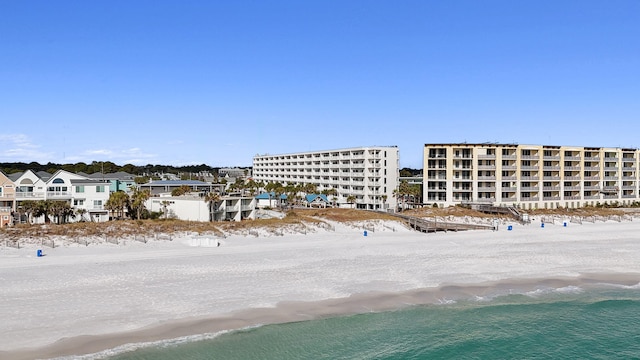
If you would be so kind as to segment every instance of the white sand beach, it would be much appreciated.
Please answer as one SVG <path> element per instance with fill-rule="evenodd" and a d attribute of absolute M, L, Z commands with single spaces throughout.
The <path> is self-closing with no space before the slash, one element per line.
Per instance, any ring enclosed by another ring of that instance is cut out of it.
<path fill-rule="evenodd" d="M 206 242 L 194 243 L 188 235 L 171 241 L 129 242 L 120 245 L 108 244 L 84 246 L 68 244 L 54 248 L 43 248 L 32 245 L 19 249 L 2 247 L 0 251 L 0 314 L 0 359 L 48 358 L 73 354 L 94 353 L 128 343 L 145 342 L 272 322 L 299 320 L 327 315 L 385 309 L 413 303 L 447 301 L 458 291 L 469 294 L 486 292 L 487 284 L 502 282 L 503 289 L 520 284 L 559 286 L 590 280 L 634 285 L 640 283 L 640 221 L 609 222 L 577 224 L 548 224 L 543 228 L 536 222 L 526 226 L 514 224 L 512 232 L 503 224 L 498 232 L 484 230 L 423 234 L 393 224 L 397 232 L 381 225 L 364 237 L 363 230 L 337 223 L 334 231 L 319 230 L 315 233 L 265 237 L 231 236 L 221 240 L 221 246 Z M 36 249 L 43 249 L 46 256 L 36 257 Z"/>

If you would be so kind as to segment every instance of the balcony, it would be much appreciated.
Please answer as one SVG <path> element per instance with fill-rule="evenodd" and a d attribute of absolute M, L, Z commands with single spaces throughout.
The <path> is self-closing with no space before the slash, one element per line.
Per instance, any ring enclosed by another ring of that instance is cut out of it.
<path fill-rule="evenodd" d="M 494 203 L 496 200 L 495 196 L 490 198 L 481 198 L 477 199 L 478 202 L 483 203 Z"/>
<path fill-rule="evenodd" d="M 560 177 L 558 176 L 543 176 L 543 180 L 560 181 Z"/>
<path fill-rule="evenodd" d="M 543 201 L 551 201 L 560 200 L 560 197 L 558 196 L 545 196 L 547 197 L 543 197 Z"/>
<path fill-rule="evenodd" d="M 581 198 L 581 196 L 564 196 L 564 200 L 580 200 Z"/>
<path fill-rule="evenodd" d="M 522 186 L 520 187 L 521 191 L 526 192 L 536 192 L 540 190 L 539 186 Z"/>
<path fill-rule="evenodd" d="M 598 186 L 586 186 L 585 185 L 584 190 L 592 190 L 599 191 L 600 189 L 600 187 Z"/>
<path fill-rule="evenodd" d="M 476 168 L 479 170 L 495 170 L 496 168 L 496 166 L 494 165 L 480 165 Z"/>
<path fill-rule="evenodd" d="M 13 210 L 12 209 L 11 207 L 0 207 L 0 213 L 9 213 Z"/>
<path fill-rule="evenodd" d="M 564 189 L 566 191 L 578 191 L 582 188 L 579 186 L 565 186 Z"/>
<path fill-rule="evenodd" d="M 478 176 L 478 180 L 486 180 L 484 181 L 489 180 L 494 180 L 497 178 L 494 176 Z"/>
<path fill-rule="evenodd" d="M 19 191 L 15 193 L 16 200 L 17 199 L 43 199 L 44 197 L 44 193 L 26 192 L 19 192 Z"/>
<path fill-rule="evenodd" d="M 592 200 L 595 199 L 600 199 L 600 196 L 598 195 L 592 195 L 588 196 L 584 196 L 584 199 Z"/>
<path fill-rule="evenodd" d="M 599 157 L 584 157 L 584 161 L 597 162 L 598 162 L 602 159 Z"/>
<path fill-rule="evenodd" d="M 515 170 L 518 168 L 514 165 L 504 165 L 500 168 L 503 170 Z"/>
<path fill-rule="evenodd" d="M 581 158 L 577 156 L 565 156 L 564 159 L 566 161 L 581 161 Z"/>
<path fill-rule="evenodd" d="M 564 179 L 567 180 L 574 180 L 578 181 L 582 179 L 581 178 L 580 176 L 565 176 Z"/>
<path fill-rule="evenodd" d="M 526 160 L 538 160 L 540 157 L 537 155 L 523 155 L 522 154 L 521 159 Z"/>
<path fill-rule="evenodd" d="M 496 159 L 496 155 L 494 154 L 492 155 L 478 155 L 477 158 L 483 160 L 491 160 Z"/>
<path fill-rule="evenodd" d="M 565 166 L 564 169 L 566 171 L 579 171 L 582 169 L 578 166 Z"/>
<path fill-rule="evenodd" d="M 600 180 L 600 177 L 598 176 L 586 176 L 585 175 L 584 180 Z"/>
<path fill-rule="evenodd" d="M 502 159 L 507 160 L 516 160 L 517 158 L 517 156 L 515 154 L 505 155 L 503 153 L 502 158 Z"/>
<path fill-rule="evenodd" d="M 504 180 L 517 180 L 517 176 L 513 175 L 511 176 L 502 176 L 501 179 Z"/>
<path fill-rule="evenodd" d="M 539 197 L 521 197 L 521 201 L 539 201 Z"/>
<path fill-rule="evenodd" d="M 540 167 L 538 166 L 521 166 L 520 169 L 523 170 L 534 170 L 536 171 L 540 169 Z"/>
<path fill-rule="evenodd" d="M 543 156 L 543 160 L 554 161 L 559 161 L 561 160 L 559 155 L 555 155 L 557 156 Z"/>
<path fill-rule="evenodd" d="M 605 199 L 617 199 L 618 197 L 618 195 L 608 195 L 606 194 L 602 197 Z"/>
<path fill-rule="evenodd" d="M 543 189 L 545 191 L 559 191 L 561 190 L 559 186 L 544 186 Z"/>
<path fill-rule="evenodd" d="M 46 192 L 46 196 L 49 200 L 50 199 L 71 198 L 71 192 L 67 191 L 48 191 Z"/>
<path fill-rule="evenodd" d="M 478 187 L 478 192 L 495 192 L 496 188 L 497 187 Z"/>
<path fill-rule="evenodd" d="M 539 176 L 523 176 L 519 179 L 522 181 L 538 181 L 540 179 Z M 503 179 L 505 179 L 504 176 Z"/>
<path fill-rule="evenodd" d="M 502 187 L 501 190 L 503 192 L 516 192 L 517 190 L 517 188 L 515 187 Z"/>
<path fill-rule="evenodd" d="M 543 166 L 543 170 L 552 171 L 560 171 L 560 166 Z"/>

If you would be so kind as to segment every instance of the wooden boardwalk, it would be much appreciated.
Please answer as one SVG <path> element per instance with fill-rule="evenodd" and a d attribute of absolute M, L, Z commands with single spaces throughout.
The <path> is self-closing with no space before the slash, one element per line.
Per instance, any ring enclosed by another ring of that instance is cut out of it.
<path fill-rule="evenodd" d="M 388 214 L 402 219 L 408 223 L 411 228 L 418 231 L 427 233 L 441 231 L 445 232 L 450 231 L 481 230 L 494 230 L 494 226 L 490 225 L 474 224 L 467 224 L 448 222 L 438 221 L 435 219 L 428 219 L 395 213 L 386 213 Z"/>

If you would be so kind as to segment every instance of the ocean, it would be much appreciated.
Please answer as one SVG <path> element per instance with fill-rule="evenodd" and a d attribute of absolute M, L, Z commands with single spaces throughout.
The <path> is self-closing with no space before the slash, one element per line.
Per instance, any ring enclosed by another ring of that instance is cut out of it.
<path fill-rule="evenodd" d="M 237 360 L 336 359 L 598 359 L 640 359 L 640 286 L 613 285 L 587 290 L 574 286 L 555 289 L 539 289 L 525 293 L 447 301 L 437 304 L 413 306 L 398 310 L 319 319 L 292 323 L 267 325 L 209 336 L 169 341 L 149 345 L 120 348 L 115 355 L 113 351 L 87 357 L 114 360 L 162 360 L 166 359 L 209 360 L 214 359 Z"/>

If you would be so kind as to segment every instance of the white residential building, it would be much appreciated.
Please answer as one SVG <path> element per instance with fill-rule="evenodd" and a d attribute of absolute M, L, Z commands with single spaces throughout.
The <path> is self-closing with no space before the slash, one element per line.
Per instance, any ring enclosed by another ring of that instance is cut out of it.
<path fill-rule="evenodd" d="M 627 205 L 640 201 L 640 150 L 625 148 L 585 147 L 506 144 L 489 144 L 448 143 L 444 144 L 424 144 L 424 177 L 423 194 L 424 202 L 447 206 L 463 203 L 484 203 L 502 206 L 507 205 L 526 209 L 595 206 L 599 204 Z"/>
<path fill-rule="evenodd" d="M 399 149 L 394 146 L 374 146 L 333 150 L 317 151 L 275 155 L 256 155 L 253 160 L 253 177 L 255 181 L 278 182 L 284 185 L 289 184 L 316 184 L 318 193 L 328 189 L 334 189 L 338 192 L 337 200 L 340 207 L 351 207 L 374 210 L 395 209 L 396 203 L 394 192 L 399 184 Z M 352 205 L 347 199 L 351 196 L 355 197 L 355 201 Z"/>
<path fill-rule="evenodd" d="M 203 197 L 190 195 L 174 197 L 161 195 L 148 199 L 145 205 L 148 210 L 154 212 L 166 212 L 168 218 L 174 218 L 187 221 L 198 221 L 205 222 L 210 220 L 209 208 L 209 204 L 204 201 Z M 213 221 L 227 221 L 229 220 L 238 221 L 250 219 L 255 219 L 256 198 L 250 197 L 240 197 L 222 196 L 220 201 L 211 214 Z"/>
<path fill-rule="evenodd" d="M 83 220 L 102 221 L 108 221 L 108 212 L 104 210 L 104 206 L 109 197 L 109 181 L 90 179 L 86 177 L 63 170 L 58 170 L 54 175 L 46 174 L 37 174 L 29 170 L 27 170 L 14 181 L 15 187 L 16 209 L 20 208 L 21 203 L 27 200 L 41 200 L 64 201 L 70 204 L 73 209 L 77 209 L 82 208 L 88 211 Z M 33 219 L 36 223 L 40 223 L 44 222 L 44 218 Z M 79 217 L 68 219 L 71 221 L 81 221 Z M 20 221 L 26 221 L 25 217 Z"/>

